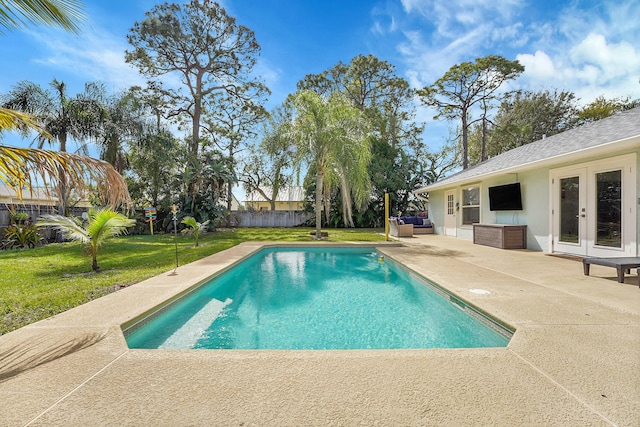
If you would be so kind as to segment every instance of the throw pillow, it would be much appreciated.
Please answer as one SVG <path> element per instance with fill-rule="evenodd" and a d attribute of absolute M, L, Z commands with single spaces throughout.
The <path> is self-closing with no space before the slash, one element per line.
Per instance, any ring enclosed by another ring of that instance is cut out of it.
<path fill-rule="evenodd" d="M 403 225 L 405 224 L 404 220 L 400 220 L 399 218 L 398 223 L 399 225 Z"/>
<path fill-rule="evenodd" d="M 423 219 L 423 225 L 428 226 L 432 225 L 431 224 L 431 220 L 427 218 Z"/>

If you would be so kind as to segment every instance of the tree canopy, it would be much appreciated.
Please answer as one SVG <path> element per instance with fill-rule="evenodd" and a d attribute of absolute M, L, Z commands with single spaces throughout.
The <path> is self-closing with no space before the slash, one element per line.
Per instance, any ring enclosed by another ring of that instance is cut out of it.
<path fill-rule="evenodd" d="M 135 23 L 127 37 L 134 50 L 125 52 L 126 62 L 134 64 L 141 73 L 150 79 L 150 87 L 158 94 L 165 98 L 167 106 L 172 106 L 165 116 L 187 118 L 192 130 L 190 148 L 192 155 L 197 155 L 199 150 L 201 121 L 213 102 L 212 96 L 221 90 L 244 101 L 249 99 L 250 88 L 266 89 L 250 74 L 260 50 L 259 45 L 250 29 L 240 25 L 217 3 L 210 0 L 192 0 L 185 4 L 167 3 L 156 5 L 146 15 L 146 19 Z M 182 87 L 169 87 L 157 78 L 172 75 L 178 77 Z"/>
<path fill-rule="evenodd" d="M 291 129 L 295 146 L 294 161 L 298 167 L 305 164 L 316 173 L 315 188 L 316 239 L 321 237 L 321 209 L 324 201 L 325 212 L 328 216 L 330 208 L 329 203 L 330 188 L 337 185 L 341 187 L 343 200 L 343 213 L 346 223 L 353 226 L 350 209 L 352 195 L 357 205 L 363 206 L 369 195 L 370 182 L 366 169 L 371 158 L 370 144 L 367 138 L 368 134 L 367 124 L 359 110 L 355 108 L 339 93 L 333 93 L 326 99 L 311 91 L 302 91 L 295 95 L 293 102 L 295 109 L 295 118 Z"/>
<path fill-rule="evenodd" d="M 414 102 L 415 92 L 406 80 L 398 76 L 393 65 L 372 55 L 357 55 L 347 64 L 340 62 L 331 68 L 318 74 L 310 74 L 297 84 L 298 90 L 310 90 L 326 98 L 335 93 L 345 98 L 355 108 L 361 112 L 369 127 L 371 149 L 374 154 L 368 166 L 368 172 L 372 186 L 365 211 L 356 213 L 355 222 L 361 226 L 381 226 L 384 210 L 384 194 L 388 191 L 393 209 L 406 210 L 410 204 L 415 205 L 411 191 L 423 185 L 426 179 L 425 171 L 433 167 L 425 164 L 432 159 L 423 140 L 424 124 L 417 120 Z M 342 198 L 342 192 L 338 189 L 332 211 L 339 212 L 344 209 Z M 337 215 L 332 220 L 333 225 L 341 224 Z M 343 220 L 342 224 L 348 225 L 351 223 Z"/>
<path fill-rule="evenodd" d="M 443 118 L 450 120 L 459 119 L 461 124 L 462 139 L 462 166 L 465 170 L 469 166 L 468 155 L 468 130 L 473 121 L 474 107 L 481 107 L 481 103 L 485 104 L 495 100 L 499 88 L 508 80 L 515 79 L 524 71 L 524 67 L 517 60 L 511 61 L 495 54 L 481 58 L 477 58 L 474 62 L 464 62 L 454 65 L 440 78 L 434 84 L 417 91 L 424 105 L 436 108 L 438 112 L 434 119 Z M 483 111 L 487 110 L 483 105 Z"/>

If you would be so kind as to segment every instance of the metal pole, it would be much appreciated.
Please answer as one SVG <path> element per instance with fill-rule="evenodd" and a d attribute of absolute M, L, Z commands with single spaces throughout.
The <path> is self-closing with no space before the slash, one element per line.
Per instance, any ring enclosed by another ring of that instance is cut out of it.
<path fill-rule="evenodd" d="M 178 267 L 178 251 L 177 230 L 177 207 L 176 205 L 172 205 L 171 207 L 173 223 L 174 223 L 174 230 L 175 252 L 175 259 L 176 263 L 175 267 L 174 272 L 175 273 Z"/>
<path fill-rule="evenodd" d="M 389 194 L 385 192 L 385 198 L 384 196 L 385 204 L 385 240 L 389 242 Z"/>

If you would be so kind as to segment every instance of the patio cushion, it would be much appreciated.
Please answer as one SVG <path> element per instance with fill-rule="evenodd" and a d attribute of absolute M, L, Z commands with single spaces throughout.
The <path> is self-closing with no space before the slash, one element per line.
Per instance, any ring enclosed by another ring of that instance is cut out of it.
<path fill-rule="evenodd" d="M 421 217 L 409 216 L 404 216 L 399 218 L 406 224 L 413 224 L 415 229 L 416 228 L 428 228 L 432 227 L 432 225 L 430 219 Z M 428 224 L 424 222 L 428 220 Z"/>

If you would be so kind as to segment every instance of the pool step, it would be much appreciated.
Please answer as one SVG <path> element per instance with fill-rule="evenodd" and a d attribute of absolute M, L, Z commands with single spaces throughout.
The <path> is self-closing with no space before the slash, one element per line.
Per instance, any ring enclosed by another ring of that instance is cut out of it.
<path fill-rule="evenodd" d="M 184 324 L 163 342 L 158 348 L 161 349 L 165 348 L 172 349 L 192 349 L 203 334 L 215 320 L 226 306 L 233 301 L 228 297 L 224 302 L 214 299 L 209 302 Z"/>

